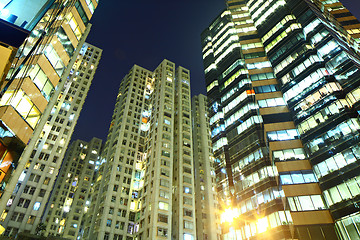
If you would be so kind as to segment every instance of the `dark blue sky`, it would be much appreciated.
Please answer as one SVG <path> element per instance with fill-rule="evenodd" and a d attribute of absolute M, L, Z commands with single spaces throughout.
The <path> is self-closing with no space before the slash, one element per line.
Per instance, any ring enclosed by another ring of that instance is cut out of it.
<path fill-rule="evenodd" d="M 103 49 L 103 55 L 76 127 L 72 140 L 79 139 L 88 141 L 94 136 L 105 140 L 107 135 L 118 89 L 121 80 L 135 63 L 152 71 L 165 58 L 190 70 L 191 74 L 192 94 L 205 93 L 204 75 L 203 71 L 200 34 L 225 7 L 225 0 L 155 0 L 151 1 L 139 0 L 135 1 L 107 0 L 100 0 L 91 22 L 93 26 L 89 36 L 87 42 Z"/>
<path fill-rule="evenodd" d="M 200 38 L 200 34 L 225 7 L 225 0 L 155 0 L 151 1 L 139 0 L 135 1 L 107 0 L 100 0 L 99 5 L 91 21 L 93 26 L 87 42 L 103 49 L 103 55 L 76 127 L 72 140 L 78 139 L 89 141 L 93 136 L 105 140 L 107 135 L 110 122 L 120 81 L 135 63 L 152 71 L 164 58 L 191 70 L 191 81 L 192 95 L 205 94 L 205 88 Z M 355 16 L 360 17 L 360 0 L 341 0 L 351 10 Z"/>

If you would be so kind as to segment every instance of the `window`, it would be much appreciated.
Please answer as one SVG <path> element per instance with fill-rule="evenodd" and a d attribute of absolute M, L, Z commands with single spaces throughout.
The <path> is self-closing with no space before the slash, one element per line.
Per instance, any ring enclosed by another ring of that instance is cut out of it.
<path fill-rule="evenodd" d="M 253 103 L 249 103 L 237 111 L 225 120 L 225 127 L 227 127 L 234 123 L 234 122 L 239 121 L 239 119 L 246 114 L 251 111 L 254 110 L 258 109 L 260 107 L 257 104 Z"/>
<path fill-rule="evenodd" d="M 80 30 L 80 26 L 79 28 L 78 24 L 75 19 L 72 13 L 71 12 L 66 15 L 66 19 L 70 27 L 74 33 L 76 37 L 79 40 L 80 39 L 82 34 Z"/>
<path fill-rule="evenodd" d="M 193 227 L 193 222 L 188 221 L 184 220 L 184 228 L 189 229 L 193 229 L 194 225 Z"/>
<path fill-rule="evenodd" d="M 185 167 L 183 167 L 184 172 L 187 173 L 191 174 L 192 170 L 191 172 L 191 168 Z"/>
<path fill-rule="evenodd" d="M 111 227 L 112 221 L 111 219 L 107 219 L 106 225 L 107 227 Z"/>
<path fill-rule="evenodd" d="M 342 168 L 350 164 L 355 162 L 360 159 L 360 145 L 356 145 L 346 150 L 339 153 L 334 156 L 327 159 L 315 165 L 314 166 L 314 171 L 319 178 L 325 176 L 330 173 L 337 170 Z"/>
<path fill-rule="evenodd" d="M 277 174 L 277 169 L 272 167 L 273 166 L 267 166 L 245 177 L 243 181 L 242 189 L 245 189 L 252 186 L 257 183 L 269 177 L 275 177 Z"/>
<path fill-rule="evenodd" d="M 360 130 L 360 123 L 358 119 L 353 118 L 341 123 L 334 128 L 321 135 L 317 138 L 316 138 L 305 145 L 309 150 L 311 154 L 319 150 L 326 145 L 331 144 L 332 142 L 351 134 L 352 134 Z"/>
<path fill-rule="evenodd" d="M 263 120 L 261 116 L 253 116 L 243 122 L 236 128 L 237 132 L 238 135 L 245 131 L 249 128 L 255 124 L 259 124 L 263 122 Z M 242 121 L 240 120 L 239 120 L 240 122 Z M 230 133 L 229 136 L 230 138 Z"/>
<path fill-rule="evenodd" d="M 340 219 L 342 220 L 337 221 L 336 224 L 339 229 L 340 233 L 341 231 L 342 236 L 349 236 L 345 239 L 349 240 L 352 239 L 360 239 L 360 233 L 358 228 L 358 224 L 360 220 L 360 214 L 358 213 L 345 217 Z"/>
<path fill-rule="evenodd" d="M 159 192 L 159 196 L 166 199 L 169 199 L 170 195 L 168 194 L 170 193 L 164 190 L 160 190 Z"/>
<path fill-rule="evenodd" d="M 46 48 L 45 51 L 45 55 L 55 70 L 58 75 L 58 76 L 62 76 L 63 71 L 64 73 L 65 67 L 65 66 L 63 62 L 54 48 L 50 43 Z"/>
<path fill-rule="evenodd" d="M 38 211 L 40 209 L 41 203 L 39 202 L 35 202 L 33 208 L 33 210 Z"/>
<path fill-rule="evenodd" d="M 271 73 L 266 73 L 254 74 L 250 76 L 251 81 L 257 81 L 261 80 L 272 79 L 276 78 L 274 74 L 275 73 L 273 73 L 269 72 Z"/>
<path fill-rule="evenodd" d="M 29 75 L 32 80 L 39 89 L 46 99 L 49 101 L 52 93 L 53 93 L 54 89 L 54 87 L 51 82 L 43 71 L 37 63 L 36 65 L 32 66 L 31 70 L 29 71 Z"/>
<path fill-rule="evenodd" d="M 275 39 L 265 46 L 265 51 L 268 52 L 285 38 L 293 31 L 301 28 L 301 24 L 297 23 L 294 23 L 292 24 L 275 38 Z M 282 0 L 278 2 L 283 2 L 281 3 L 285 4 L 285 1 Z M 265 17 L 266 16 L 262 16 L 261 19 Z M 255 24 L 257 24 L 256 22 Z"/>
<path fill-rule="evenodd" d="M 169 170 L 168 170 L 161 168 L 161 175 L 164 176 L 169 177 Z"/>
<path fill-rule="evenodd" d="M 193 214 L 192 210 L 191 210 L 184 208 L 184 216 L 192 217 L 193 215 Z"/>
<path fill-rule="evenodd" d="M 277 85 L 269 85 L 254 87 L 254 90 L 256 94 L 262 93 L 266 93 L 280 91 L 280 89 L 279 85 L 275 84 Z"/>
<path fill-rule="evenodd" d="M 280 176 L 281 184 L 285 185 L 290 184 L 296 184 L 311 183 L 318 182 L 317 178 L 315 176 L 312 172 L 313 171 L 308 171 L 302 170 L 304 171 L 296 171 L 288 173 L 281 173 Z"/>
<path fill-rule="evenodd" d="M 160 179 L 160 186 L 169 187 L 169 181 L 164 179 Z"/>
<path fill-rule="evenodd" d="M 305 153 L 303 149 L 301 148 L 297 148 L 295 149 L 289 149 L 283 150 L 273 151 L 273 158 L 275 161 L 279 161 L 296 160 L 301 160 L 305 159 Z"/>
<path fill-rule="evenodd" d="M 81 4 L 79 4 L 81 3 L 77 1 L 76 3 L 75 1 L 75 6 L 85 26 L 86 26 L 89 21 L 88 17 L 87 17 L 83 8 Z"/>
<path fill-rule="evenodd" d="M 12 90 L 6 91 L 0 101 L 0 105 L 2 106 L 6 105 L 10 105 L 14 107 L 26 121 L 33 129 L 35 127 L 40 117 L 40 113 L 39 109 L 35 106 L 31 100 L 23 91 L 23 90 L 20 89 L 16 91 Z"/>
<path fill-rule="evenodd" d="M 157 230 L 157 235 L 160 236 L 167 237 L 168 235 L 168 230 L 166 228 L 162 228 L 158 227 Z"/>
<path fill-rule="evenodd" d="M 287 101 L 291 101 L 291 99 L 295 99 L 296 100 L 300 97 L 310 92 L 315 88 L 318 86 L 312 86 L 315 82 L 319 84 L 323 81 L 318 81 L 321 77 L 321 70 L 318 70 L 318 71 L 312 74 L 311 75 L 309 79 L 305 78 L 304 80 L 297 84 L 286 92 L 284 94 L 284 99 Z M 302 108 L 303 104 L 307 104 L 311 106 L 314 103 L 318 101 L 322 98 L 334 92 L 340 91 L 342 88 L 340 84 L 338 83 L 332 82 L 330 83 L 326 83 L 322 88 L 317 91 L 313 92 L 310 96 L 306 97 L 296 109 Z"/>
<path fill-rule="evenodd" d="M 225 114 L 229 111 L 235 107 L 241 102 L 247 98 L 255 94 L 254 90 L 247 90 L 245 91 L 239 95 L 233 100 L 226 105 L 223 110 L 224 114 Z"/>
<path fill-rule="evenodd" d="M 324 191 L 324 196 L 326 203 L 327 201 L 328 206 L 331 206 L 339 202 L 343 201 L 348 200 L 357 196 L 360 195 L 360 185 L 359 187 L 360 182 L 359 177 L 355 177 L 355 178 L 350 179 L 343 183 Z"/>
<path fill-rule="evenodd" d="M 194 239 L 193 235 L 186 233 L 184 235 L 184 240 L 194 240 Z"/>
<path fill-rule="evenodd" d="M 299 138 L 299 135 L 296 129 L 287 129 L 289 130 L 284 130 L 269 132 L 267 132 L 267 136 L 270 142 L 273 141 L 281 141 L 294 140 Z"/>
<path fill-rule="evenodd" d="M 296 19 L 294 15 L 287 15 L 277 24 L 268 32 L 262 38 L 262 42 L 264 42 L 270 38 L 272 36 L 278 31 L 282 29 L 283 29 L 284 25 L 288 22 Z M 254 6 L 256 6 L 255 4 Z"/>
<path fill-rule="evenodd" d="M 309 195 L 311 196 L 306 196 L 288 197 L 287 199 L 289 203 L 290 209 L 292 211 L 304 211 L 321 210 L 326 209 L 326 207 L 321 197 L 321 195 Z"/>
<path fill-rule="evenodd" d="M 192 193 L 192 189 L 189 187 L 184 187 L 184 193 L 191 194 Z"/>
<path fill-rule="evenodd" d="M 281 106 L 285 106 L 286 104 L 283 98 L 274 98 L 270 99 L 258 100 L 258 104 L 260 108 L 272 107 Z"/>
<path fill-rule="evenodd" d="M 184 204 L 188 205 L 192 205 L 192 199 L 187 197 L 183 197 L 183 200 Z"/>
<path fill-rule="evenodd" d="M 254 69 L 260 69 L 262 68 L 271 67 L 271 63 L 268 61 L 264 61 L 266 62 L 259 62 L 251 63 L 247 64 L 247 67 L 249 70 Z"/>
<path fill-rule="evenodd" d="M 192 182 L 191 178 L 189 177 L 183 176 L 183 180 L 186 184 L 187 183 L 191 184 Z"/>
<path fill-rule="evenodd" d="M 215 142 L 213 146 L 213 150 L 214 152 L 224 146 L 228 144 L 227 138 L 226 137 L 222 137 L 224 138 L 221 138 L 217 141 Z"/>
<path fill-rule="evenodd" d="M 267 150 L 265 149 L 259 149 L 255 151 L 246 156 L 237 162 L 233 164 L 232 165 L 232 171 L 235 172 L 240 172 L 240 169 L 242 169 L 249 164 L 262 158 L 263 158 L 263 151 L 267 152 Z"/>
<path fill-rule="evenodd" d="M 168 216 L 164 214 L 158 214 L 158 222 L 168 223 Z"/>
<path fill-rule="evenodd" d="M 159 209 L 164 210 L 169 210 L 169 206 L 168 203 L 160 201 L 159 204 Z"/>
<path fill-rule="evenodd" d="M 226 80 L 223 86 L 221 86 L 221 90 L 225 89 L 228 86 L 236 79 L 242 75 L 246 76 L 247 73 L 248 75 L 248 70 L 243 68 L 241 69 L 240 69 L 229 78 Z M 238 86 L 240 86 L 240 84 L 244 84 L 245 82 L 250 81 L 246 79 L 246 80 L 241 81 Z M 226 98 L 229 97 L 227 93 L 226 97 L 227 96 Z M 223 98 L 222 101 L 224 101 Z"/>
<path fill-rule="evenodd" d="M 162 156 L 170 157 L 170 152 L 163 150 L 162 151 Z"/>

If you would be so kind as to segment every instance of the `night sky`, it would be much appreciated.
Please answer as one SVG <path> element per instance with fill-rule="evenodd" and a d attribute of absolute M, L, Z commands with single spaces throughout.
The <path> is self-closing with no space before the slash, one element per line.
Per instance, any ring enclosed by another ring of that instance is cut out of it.
<path fill-rule="evenodd" d="M 99 0 L 99 5 L 95 12 L 91 22 L 93 26 L 87 41 L 89 43 L 103 49 L 103 55 L 91 86 L 73 135 L 72 140 L 81 139 L 89 142 L 93 136 L 106 140 L 109 126 L 120 82 L 134 64 L 139 65 L 153 71 L 163 59 L 167 59 L 190 70 L 192 95 L 196 95 L 200 93 L 206 94 L 205 87 L 200 38 L 200 34 L 225 7 L 225 0 L 155 0 L 151 1 L 139 0 L 135 1 L 107 0 Z M 343 4 L 360 20 L 360 0 L 342 0 Z"/>

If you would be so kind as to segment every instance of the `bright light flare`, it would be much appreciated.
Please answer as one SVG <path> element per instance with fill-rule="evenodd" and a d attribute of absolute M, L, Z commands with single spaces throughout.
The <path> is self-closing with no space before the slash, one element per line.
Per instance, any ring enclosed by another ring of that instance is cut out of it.
<path fill-rule="evenodd" d="M 258 232 L 261 233 L 266 232 L 268 227 L 269 227 L 268 220 L 267 222 L 267 217 L 263 217 L 265 218 L 258 219 L 257 224 Z"/>
<path fill-rule="evenodd" d="M 239 217 L 240 215 L 240 210 L 237 208 L 231 209 L 233 208 L 228 208 L 222 213 L 221 218 L 221 223 L 228 222 L 228 223 L 232 223 L 234 219 Z"/>

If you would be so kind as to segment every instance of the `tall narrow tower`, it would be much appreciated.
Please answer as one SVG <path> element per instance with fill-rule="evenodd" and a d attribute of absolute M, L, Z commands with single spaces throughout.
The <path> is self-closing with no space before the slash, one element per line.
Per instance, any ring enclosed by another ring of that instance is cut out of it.
<path fill-rule="evenodd" d="M 201 240 L 215 240 L 220 239 L 219 224 L 220 223 L 218 201 L 217 202 L 214 163 L 214 158 L 212 152 L 211 136 L 216 133 L 210 133 L 209 119 L 208 114 L 208 104 L 206 96 L 200 94 L 192 98 L 192 120 L 193 142 L 194 166 L 195 198 L 195 210 L 197 233 L 196 239 Z"/>
<path fill-rule="evenodd" d="M 175 64 L 165 59 L 153 72 L 135 65 L 121 82 L 113 116 L 103 154 L 99 174 L 94 185 L 91 207 L 94 211 L 88 214 L 85 227 L 85 237 L 91 239 L 122 239 L 122 237 L 138 237 L 138 239 L 195 239 L 196 235 L 192 149 L 191 113 L 190 96 L 190 71 L 182 67 L 175 68 Z"/>

